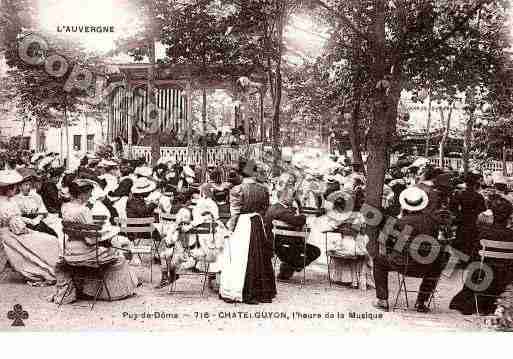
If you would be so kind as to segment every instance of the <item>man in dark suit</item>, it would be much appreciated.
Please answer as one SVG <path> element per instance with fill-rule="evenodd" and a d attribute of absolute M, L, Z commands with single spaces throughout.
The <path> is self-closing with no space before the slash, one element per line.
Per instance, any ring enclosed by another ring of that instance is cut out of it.
<path fill-rule="evenodd" d="M 306 254 L 305 252 L 304 243 L 296 238 L 284 236 L 277 236 L 275 239 L 275 248 L 276 254 L 281 262 L 278 279 L 285 280 L 289 280 L 296 271 L 300 271 L 320 256 L 320 249 L 310 244 L 306 243 Z M 295 196 L 294 187 L 288 185 L 288 174 L 284 174 L 280 178 L 278 185 L 278 197 L 279 201 L 268 209 L 264 219 L 269 237 L 272 235 L 272 221 L 277 220 L 283 222 L 301 232 L 306 222 L 306 217 L 303 215 L 298 215 L 292 205 Z"/>

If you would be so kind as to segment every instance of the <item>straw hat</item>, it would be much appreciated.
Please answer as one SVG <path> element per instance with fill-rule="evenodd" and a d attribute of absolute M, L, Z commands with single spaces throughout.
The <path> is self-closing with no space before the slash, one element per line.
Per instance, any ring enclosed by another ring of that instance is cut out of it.
<path fill-rule="evenodd" d="M 417 187 L 410 187 L 401 192 L 399 199 L 400 204 L 402 209 L 408 210 L 413 212 L 420 211 L 426 208 L 429 202 L 427 193 L 423 190 Z"/>
<path fill-rule="evenodd" d="M 140 177 L 151 177 L 153 173 L 153 172 L 152 168 L 145 166 L 139 166 L 141 167 L 137 167 L 134 171 L 134 174 Z"/>
<path fill-rule="evenodd" d="M 22 182 L 30 181 L 30 180 L 38 178 L 37 174 L 35 170 L 31 168 L 27 168 L 25 167 L 17 170 L 22 177 L 23 177 L 23 181 Z"/>
<path fill-rule="evenodd" d="M 96 185 L 97 184 L 93 181 L 88 179 L 78 178 L 71 183 L 78 187 L 79 192 L 84 193 L 85 193 L 94 189 Z M 71 189 L 71 184 L 70 187 Z"/>
<path fill-rule="evenodd" d="M 14 170 L 1 170 L 0 173 L 0 187 L 4 187 L 9 186 L 16 184 L 17 184 L 23 181 L 23 176 L 18 172 Z"/>
<path fill-rule="evenodd" d="M 105 168 L 116 167 L 120 165 L 116 162 L 110 160 L 102 159 L 98 164 L 97 166 L 100 167 Z"/>
<path fill-rule="evenodd" d="M 134 183 L 130 191 L 134 194 L 145 194 L 153 192 L 156 188 L 156 183 L 146 178 L 142 177 L 142 178 L 137 179 Z"/>

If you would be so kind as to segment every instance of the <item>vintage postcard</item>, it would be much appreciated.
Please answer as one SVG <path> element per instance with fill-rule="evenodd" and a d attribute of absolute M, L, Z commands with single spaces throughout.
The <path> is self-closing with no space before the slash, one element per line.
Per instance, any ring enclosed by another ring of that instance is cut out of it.
<path fill-rule="evenodd" d="M 509 1 L 463 0 L 390 1 L 294 0 L 87 0 L 0 0 L 0 331 L 119 331 L 197 333 L 333 334 L 483 332 L 510 331 L 513 327 L 513 100 L 512 11 Z"/>

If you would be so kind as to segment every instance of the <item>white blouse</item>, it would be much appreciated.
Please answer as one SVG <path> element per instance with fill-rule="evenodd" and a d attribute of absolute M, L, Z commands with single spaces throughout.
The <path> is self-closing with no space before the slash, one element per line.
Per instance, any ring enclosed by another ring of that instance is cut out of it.
<path fill-rule="evenodd" d="M 11 198 L 4 196 L 0 196 L 0 227 L 8 227 L 10 219 L 17 216 L 21 218 L 21 213 L 20 209 L 15 201 Z"/>
<path fill-rule="evenodd" d="M 30 191 L 28 195 L 24 195 L 21 191 L 20 193 L 13 197 L 13 201 L 17 204 L 22 214 L 47 214 L 48 212 L 46 207 L 40 195 L 34 191 Z"/>

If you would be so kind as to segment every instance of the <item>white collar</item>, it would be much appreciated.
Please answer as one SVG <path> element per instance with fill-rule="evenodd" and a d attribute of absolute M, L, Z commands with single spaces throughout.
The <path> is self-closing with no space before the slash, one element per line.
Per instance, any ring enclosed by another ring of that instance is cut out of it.
<path fill-rule="evenodd" d="M 242 183 L 257 183 L 255 179 L 251 177 L 246 177 L 242 179 Z"/>

